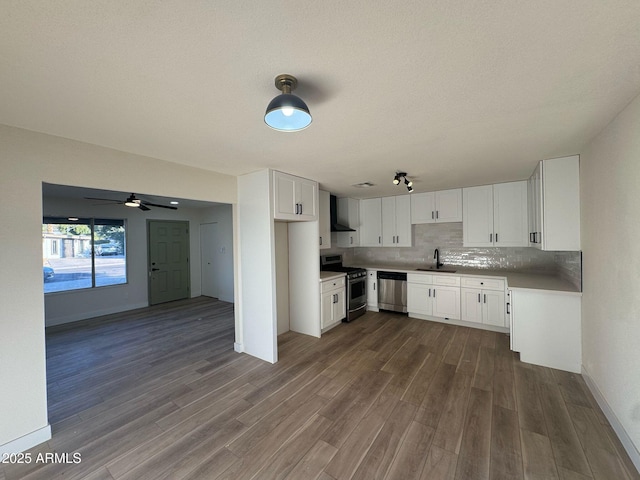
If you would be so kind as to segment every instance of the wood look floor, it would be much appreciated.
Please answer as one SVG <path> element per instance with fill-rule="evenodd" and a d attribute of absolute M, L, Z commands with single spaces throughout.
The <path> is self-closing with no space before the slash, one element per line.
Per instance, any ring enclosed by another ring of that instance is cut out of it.
<path fill-rule="evenodd" d="M 234 334 L 232 305 L 201 297 L 51 329 L 47 333 L 47 366 L 52 440 L 30 451 L 35 458 L 39 452 L 81 453 L 80 464 L 0 465 L 0 480 L 21 479 L 293 479 L 586 479 L 640 479 L 580 375 L 521 363 L 508 347 L 508 335 L 412 319 L 400 315 L 371 312 L 353 322 L 336 327 L 319 339 L 288 332 L 279 338 L 280 361 L 275 366 L 233 351 Z"/>

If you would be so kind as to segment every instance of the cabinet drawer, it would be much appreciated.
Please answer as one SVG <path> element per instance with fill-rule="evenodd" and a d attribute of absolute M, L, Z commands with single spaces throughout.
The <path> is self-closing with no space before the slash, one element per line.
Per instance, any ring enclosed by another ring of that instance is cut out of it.
<path fill-rule="evenodd" d="M 463 277 L 461 281 L 461 286 L 464 287 L 485 289 L 492 290 L 505 290 L 505 280 L 497 278 L 489 277 Z"/>
<path fill-rule="evenodd" d="M 430 285 L 433 284 L 433 275 L 427 274 L 418 274 L 408 273 L 407 276 L 407 282 L 409 283 L 426 284 Z"/>
<path fill-rule="evenodd" d="M 338 279 L 326 280 L 321 283 L 321 293 L 324 293 L 332 290 L 341 288 L 345 286 L 345 278 L 343 277 Z"/>
<path fill-rule="evenodd" d="M 433 281 L 433 285 L 456 286 L 460 286 L 460 277 L 454 276 L 439 275 L 435 275 Z"/>

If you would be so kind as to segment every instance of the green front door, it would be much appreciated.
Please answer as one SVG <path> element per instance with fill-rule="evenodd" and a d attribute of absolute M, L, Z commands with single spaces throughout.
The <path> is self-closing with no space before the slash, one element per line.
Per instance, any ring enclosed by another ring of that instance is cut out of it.
<path fill-rule="evenodd" d="M 150 305 L 188 298 L 190 285 L 189 256 L 189 237 L 188 222 L 180 221 L 165 221 L 149 220 L 148 224 L 149 292 L 149 301 Z"/>

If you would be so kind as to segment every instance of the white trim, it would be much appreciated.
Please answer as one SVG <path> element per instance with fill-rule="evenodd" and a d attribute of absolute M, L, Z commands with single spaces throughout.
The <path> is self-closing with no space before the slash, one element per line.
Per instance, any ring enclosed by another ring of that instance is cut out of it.
<path fill-rule="evenodd" d="M 244 351 L 244 346 L 242 343 L 234 342 L 234 350 L 239 353 L 243 353 Z"/>
<path fill-rule="evenodd" d="M 588 387 L 620 440 L 625 450 L 629 456 L 632 462 L 640 474 L 640 453 L 627 433 L 625 429 L 606 400 L 597 385 L 583 365 L 582 368 L 582 375 Z"/>
<path fill-rule="evenodd" d="M 0 446 L 0 456 L 7 454 L 14 454 L 23 452 L 35 446 L 45 442 L 51 439 L 51 427 L 48 423 L 46 426 L 28 434 L 18 438 Z"/>

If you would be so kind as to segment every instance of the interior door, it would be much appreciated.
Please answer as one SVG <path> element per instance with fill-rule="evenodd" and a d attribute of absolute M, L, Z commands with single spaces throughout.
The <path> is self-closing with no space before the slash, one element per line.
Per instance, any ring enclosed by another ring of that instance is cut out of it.
<path fill-rule="evenodd" d="M 153 305 L 189 297 L 190 284 L 189 277 L 189 235 L 188 222 L 182 221 L 170 221 L 148 220 L 148 249 L 149 291 L 149 304 Z"/>
<path fill-rule="evenodd" d="M 201 262 L 201 291 L 202 295 L 215 298 L 219 298 L 216 271 L 216 260 L 215 249 L 217 244 L 216 240 L 217 230 L 217 223 L 200 224 L 200 240 Z"/>

